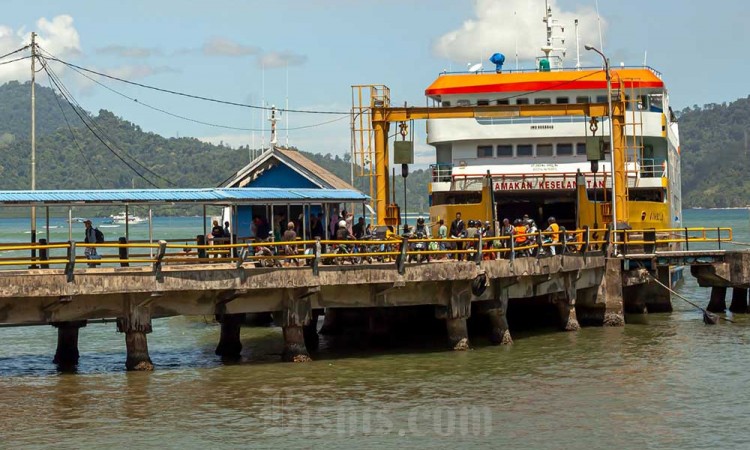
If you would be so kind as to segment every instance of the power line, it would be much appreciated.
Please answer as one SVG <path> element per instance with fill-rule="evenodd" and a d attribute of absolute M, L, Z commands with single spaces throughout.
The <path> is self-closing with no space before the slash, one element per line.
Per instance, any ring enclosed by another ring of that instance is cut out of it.
<path fill-rule="evenodd" d="M 80 154 L 90 173 L 91 173 L 100 189 L 103 189 L 103 186 L 100 181 L 96 175 L 96 173 L 91 166 L 83 151 L 83 149 L 74 133 L 61 104 L 52 83 L 48 73 L 48 81 L 51 89 L 53 90 L 53 94 L 69 131 Z"/>
<path fill-rule="evenodd" d="M 77 102 L 72 94 L 64 85 L 57 75 L 49 68 L 57 80 L 64 89 L 70 99 L 72 99 L 80 111 L 84 111 L 84 115 L 89 118 L 91 125 L 98 130 L 98 134 L 105 137 L 113 146 L 118 147 L 118 150 L 133 161 L 138 166 L 147 172 L 173 186 L 176 186 L 176 184 L 160 175 L 144 165 L 128 152 L 117 144 L 114 139 L 105 132 L 95 119 L 88 116 L 88 114 L 81 105 Z M 47 61 L 42 58 L 45 69 L 48 67 Z"/>
<path fill-rule="evenodd" d="M 99 81 L 76 68 L 72 67 L 75 72 L 115 94 L 148 108 L 179 119 L 203 125 L 220 128 L 243 131 L 269 131 L 268 129 L 248 128 L 231 126 L 207 122 L 177 114 L 149 104 L 143 102 L 127 95 Z M 347 118 L 346 115 L 342 117 L 327 121 L 310 125 L 287 128 L 279 128 L 279 130 L 286 131 L 305 129 L 326 125 Z"/>
<path fill-rule="evenodd" d="M 114 155 L 127 166 L 136 174 L 150 185 L 156 188 L 160 188 L 129 163 L 110 146 L 91 126 L 84 118 L 84 116 L 73 103 L 76 100 L 71 101 L 67 94 L 67 89 L 62 86 L 60 81 L 51 69 L 45 64 L 45 71 L 51 80 L 57 87 L 61 94 L 68 104 L 90 132 Z"/>
<path fill-rule="evenodd" d="M 25 50 L 29 48 L 30 48 L 30 44 L 29 44 L 25 46 L 8 53 L 4 55 L 0 56 L 0 59 L 3 59 L 14 54 Z M 31 56 L 26 56 L 26 58 L 29 58 Z"/>
<path fill-rule="evenodd" d="M 90 73 L 128 84 L 161 92 L 199 100 L 228 105 L 246 108 L 270 111 L 274 108 L 263 106 L 253 105 L 212 98 L 173 90 L 149 85 L 132 81 L 83 67 L 58 58 L 46 51 L 48 58 L 61 63 L 71 68 L 75 68 Z M 302 110 L 294 109 L 276 108 L 276 111 L 291 113 L 316 114 L 345 115 L 349 115 L 351 112 L 316 110 Z"/>

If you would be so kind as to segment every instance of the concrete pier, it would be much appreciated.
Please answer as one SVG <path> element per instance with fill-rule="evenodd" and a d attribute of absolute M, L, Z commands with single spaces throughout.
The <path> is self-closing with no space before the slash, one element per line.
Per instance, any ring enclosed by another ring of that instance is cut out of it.
<path fill-rule="evenodd" d="M 608 259 L 605 263 L 605 273 L 598 286 L 588 288 L 578 289 L 576 295 L 576 316 L 580 324 L 586 326 L 625 326 L 624 314 L 623 285 L 621 263 L 618 259 Z"/>
<path fill-rule="evenodd" d="M 58 338 L 56 352 L 53 361 L 56 364 L 62 369 L 67 369 L 75 367 L 79 361 L 78 339 L 80 327 L 81 328 L 86 326 L 86 320 L 72 321 L 52 323 L 53 326 L 57 328 Z"/>
<path fill-rule="evenodd" d="M 734 313 L 739 313 L 743 314 L 748 312 L 748 288 L 734 287 L 732 293 L 732 298 L 729 310 Z"/>
<path fill-rule="evenodd" d="M 449 344 L 453 350 L 465 350 L 469 349 L 468 329 L 466 321 L 471 315 L 471 302 L 472 298 L 471 285 L 470 281 L 454 281 L 441 284 L 437 291 L 438 300 L 445 305 L 436 306 L 436 318 L 445 320 Z"/>
<path fill-rule="evenodd" d="M 215 316 L 221 327 L 220 340 L 215 351 L 216 355 L 226 358 L 239 358 L 241 353 L 242 347 L 240 336 L 241 326 L 245 319 L 245 314 L 223 314 Z"/>
<path fill-rule="evenodd" d="M 715 286 L 711 288 L 710 300 L 708 305 L 706 309 L 710 312 L 717 313 L 721 313 L 725 312 L 726 308 L 726 296 L 727 286 Z"/>
<path fill-rule="evenodd" d="M 306 362 L 311 360 L 305 341 L 305 336 L 304 327 L 310 324 L 312 316 L 311 297 L 317 295 L 319 289 L 297 288 L 295 289 L 284 289 L 282 299 L 282 310 L 274 312 L 274 321 L 277 325 L 282 327 L 284 343 L 282 358 L 283 362 Z"/>
<path fill-rule="evenodd" d="M 150 304 L 157 297 L 151 296 L 137 296 L 132 294 L 127 296 L 124 302 L 124 317 L 117 317 L 117 331 L 125 334 L 126 350 L 127 354 L 126 359 L 126 369 L 130 371 L 152 371 L 154 367 L 149 355 L 147 338 L 147 334 L 152 332 Z"/>

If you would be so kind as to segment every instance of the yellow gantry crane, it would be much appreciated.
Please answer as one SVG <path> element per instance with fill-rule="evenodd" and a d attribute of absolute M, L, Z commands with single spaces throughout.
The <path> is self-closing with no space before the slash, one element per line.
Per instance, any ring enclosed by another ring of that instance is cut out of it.
<path fill-rule="evenodd" d="M 384 85 L 361 85 L 353 87 L 353 97 L 354 103 L 352 113 L 352 150 L 355 162 L 370 176 L 372 202 L 377 215 L 377 225 L 398 224 L 397 205 L 388 204 L 389 194 L 389 164 L 390 158 L 388 140 L 390 123 L 400 123 L 412 120 L 468 118 L 567 116 L 608 117 L 608 105 L 604 103 L 586 103 L 523 105 L 462 106 L 450 107 L 395 107 L 390 105 L 390 90 Z M 620 90 L 618 94 L 619 99 L 612 102 L 612 137 L 614 141 L 612 146 L 613 186 L 616 207 L 614 213 L 616 222 L 624 224 L 628 223 L 628 200 L 626 170 L 626 146 L 624 130 L 625 123 L 626 105 L 624 93 Z M 369 105 L 364 105 L 363 90 L 369 90 Z M 359 128 L 355 129 L 355 123 L 360 123 Z M 368 127 L 364 121 L 370 122 Z"/>

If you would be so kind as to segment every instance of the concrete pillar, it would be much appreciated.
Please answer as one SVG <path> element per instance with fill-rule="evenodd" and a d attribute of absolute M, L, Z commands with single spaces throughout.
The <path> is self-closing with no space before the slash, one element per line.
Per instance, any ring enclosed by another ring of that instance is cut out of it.
<path fill-rule="evenodd" d="M 274 313 L 274 322 L 278 325 L 282 327 L 283 332 L 284 346 L 282 354 L 282 360 L 286 362 L 304 362 L 311 361 L 305 342 L 304 326 L 311 323 L 312 312 L 310 302 L 310 297 L 311 293 L 306 288 L 284 289 L 283 310 Z"/>
<path fill-rule="evenodd" d="M 647 284 L 648 288 L 643 291 L 643 297 L 648 313 L 672 312 L 671 293 L 661 285 L 652 280 Z M 659 282 L 665 286 L 671 286 L 671 274 L 668 266 L 658 267 L 655 275 Z"/>
<path fill-rule="evenodd" d="M 125 333 L 126 349 L 127 353 L 126 362 L 126 369 L 130 371 L 152 371 L 154 367 L 149 355 L 147 339 L 146 335 L 152 331 L 150 309 L 148 305 L 150 298 L 137 298 L 134 296 L 129 296 L 124 303 L 124 316 L 117 318 L 117 328 L 119 332 Z"/>
<path fill-rule="evenodd" d="M 557 306 L 560 319 L 560 325 L 562 330 L 567 331 L 578 331 L 580 328 L 575 309 L 577 292 L 575 274 L 565 274 L 563 278 L 564 291 L 551 296 L 553 301 Z"/>
<path fill-rule="evenodd" d="M 471 301 L 472 297 L 470 281 L 446 281 L 441 283 L 437 294 L 440 305 L 436 307 L 436 318 L 445 320 L 449 344 L 454 350 L 467 350 L 469 346 L 467 323 L 466 322 L 471 314 Z"/>
<path fill-rule="evenodd" d="M 50 324 L 57 328 L 58 334 L 57 349 L 53 361 L 53 363 L 58 365 L 61 369 L 69 369 L 74 367 L 78 364 L 79 358 L 78 341 L 79 329 L 86 326 L 86 320 L 81 321 L 75 321 L 57 322 Z"/>
<path fill-rule="evenodd" d="M 710 312 L 717 313 L 723 313 L 726 309 L 726 295 L 727 287 L 723 286 L 713 286 L 711 289 L 710 301 L 706 309 Z"/>
<path fill-rule="evenodd" d="M 748 312 L 748 288 L 743 288 L 733 287 L 732 298 L 729 310 L 734 313 L 743 313 L 743 314 Z"/>
<path fill-rule="evenodd" d="M 513 343 L 509 328 L 507 319 L 508 293 L 507 289 L 501 286 L 499 280 L 494 280 L 492 284 L 493 294 L 493 300 L 487 302 L 487 314 L 489 318 L 491 327 L 490 340 L 493 345 L 507 345 Z"/>
<path fill-rule="evenodd" d="M 220 340 L 215 351 L 216 355 L 226 358 L 239 358 L 241 353 L 242 347 L 240 336 L 241 325 L 245 318 L 245 314 L 224 314 L 215 316 L 221 325 L 221 329 Z"/>
<path fill-rule="evenodd" d="M 513 341 L 509 329 L 506 314 L 506 308 L 488 309 L 488 315 L 490 319 L 491 327 L 491 331 L 490 340 L 492 344 L 499 345 L 508 345 L 513 343 Z"/>
<path fill-rule="evenodd" d="M 469 349 L 469 345 L 467 323 L 467 317 L 458 317 L 456 318 L 446 318 L 446 327 L 448 335 L 449 344 L 453 350 L 461 351 Z"/>
<path fill-rule="evenodd" d="M 598 286 L 576 290 L 576 301 L 575 306 L 576 316 L 581 326 L 621 326 L 625 325 L 624 314 L 624 293 L 622 281 L 621 259 L 607 259 L 602 277 Z M 645 303 L 641 311 L 645 313 Z"/>

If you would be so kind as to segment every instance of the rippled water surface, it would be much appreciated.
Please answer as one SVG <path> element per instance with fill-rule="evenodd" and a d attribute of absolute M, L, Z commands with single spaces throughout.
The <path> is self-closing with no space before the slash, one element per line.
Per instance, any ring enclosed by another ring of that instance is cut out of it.
<path fill-rule="evenodd" d="M 243 328 L 243 359 L 235 364 L 224 363 L 212 353 L 219 336 L 219 328 L 198 318 L 157 319 L 149 339 L 151 355 L 157 369 L 154 373 L 127 373 L 124 369 L 124 340 L 112 324 L 91 324 L 80 331 L 81 362 L 77 374 L 58 374 L 51 362 L 56 343 L 56 330 L 50 327 L 0 328 L 0 442 L 2 447 L 173 447 L 192 448 L 221 447 L 332 448 L 371 447 L 605 448 L 747 448 L 750 405 L 750 316 L 735 316 L 736 324 L 703 325 L 701 315 L 676 299 L 674 313 L 633 318 L 625 328 L 585 328 L 576 333 L 541 330 L 514 334 L 515 344 L 509 347 L 493 347 L 476 338 L 473 351 L 445 352 L 442 339 L 429 337 L 398 350 L 343 350 L 325 341 L 312 364 L 280 364 L 281 334 L 276 328 Z M 690 211 L 685 216 L 687 226 L 722 223 L 736 228 L 736 241 L 750 242 L 748 211 Z M 703 306 L 709 294 L 689 277 L 678 291 Z"/>

